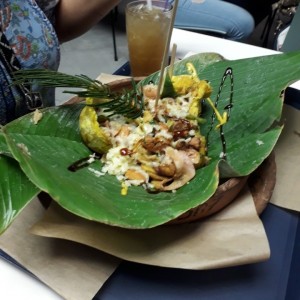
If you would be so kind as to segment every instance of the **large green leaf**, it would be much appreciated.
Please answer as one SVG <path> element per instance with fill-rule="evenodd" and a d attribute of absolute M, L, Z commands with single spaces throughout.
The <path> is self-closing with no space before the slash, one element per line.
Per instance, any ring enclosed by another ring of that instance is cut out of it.
<path fill-rule="evenodd" d="M 14 158 L 12 158 L 12 155 L 5 140 L 5 138 L 2 132 L 0 132 L 0 234 L 10 225 L 17 216 L 22 209 L 30 202 L 33 197 L 37 195 L 41 191 L 31 182 L 30 182 L 26 175 L 21 171 L 20 166 Z"/>
<path fill-rule="evenodd" d="M 75 161 L 90 154 L 90 152 L 81 141 L 78 129 L 78 117 L 82 106 L 76 105 L 44 109 L 42 120 L 35 126 L 31 121 L 31 115 L 27 115 L 5 126 L 4 131 L 9 150 L 20 165 L 23 171 L 38 188 L 49 193 L 61 206 L 82 217 L 113 225 L 129 228 L 150 228 L 167 222 L 193 207 L 205 202 L 216 190 L 219 180 L 219 170 L 222 177 L 241 176 L 251 173 L 271 152 L 282 129 L 273 123 L 280 119 L 283 102 L 281 92 L 288 84 L 300 78 L 300 52 L 234 61 L 222 61 L 204 65 L 202 56 L 195 56 L 179 62 L 174 69 L 174 74 L 186 74 L 186 61 L 192 62 L 196 68 L 200 78 L 209 80 L 214 91 L 211 99 L 215 99 L 221 81 L 226 68 L 231 67 L 234 75 L 234 90 L 233 105 L 229 121 L 224 127 L 227 161 L 220 159 L 223 150 L 219 131 L 214 129 L 210 130 L 212 111 L 206 104 L 202 115 L 208 121 L 202 127 L 202 133 L 209 136 L 209 154 L 211 161 L 208 166 L 197 171 L 197 175 L 191 182 L 174 193 L 165 193 L 151 194 L 138 187 L 130 188 L 127 196 L 120 196 L 120 183 L 113 177 L 108 175 L 97 177 L 97 171 L 101 170 L 100 162 L 95 162 L 88 168 L 82 169 L 74 173 L 68 171 L 68 166 Z M 226 79 L 218 107 L 222 111 L 228 105 L 230 82 Z M 158 81 L 155 73 L 144 81 Z"/>
<path fill-rule="evenodd" d="M 9 149 L 7 144 L 5 138 L 4 134 L 0 131 L 0 155 L 3 155 L 12 156 Z"/>
<path fill-rule="evenodd" d="M 97 161 L 89 167 L 73 173 L 68 170 L 68 166 L 79 159 L 87 156 L 91 153 L 80 140 L 77 124 L 81 106 L 77 105 L 71 106 L 46 109 L 39 126 L 32 126 L 30 114 L 6 126 L 7 141 L 14 156 L 19 162 L 23 170 L 38 187 L 47 192 L 59 203 L 67 209 L 86 218 L 124 227 L 150 227 L 154 225 L 164 223 L 187 210 L 187 207 L 193 207 L 205 200 L 212 195 L 218 184 L 218 178 L 217 163 L 211 164 L 207 167 L 199 170 L 197 178 L 187 186 L 174 193 L 149 194 L 139 187 L 131 188 L 126 197 L 120 195 L 120 183 L 114 178 L 110 176 L 97 176 L 96 172 L 102 170 L 100 165 Z M 68 121 L 73 118 L 73 126 L 67 126 Z"/>
<path fill-rule="evenodd" d="M 10 225 L 20 212 L 40 191 L 33 183 L 31 183 L 24 173 L 20 169 L 19 163 L 12 158 L 5 156 L 0 155 L 0 222 L 0 234 Z"/>

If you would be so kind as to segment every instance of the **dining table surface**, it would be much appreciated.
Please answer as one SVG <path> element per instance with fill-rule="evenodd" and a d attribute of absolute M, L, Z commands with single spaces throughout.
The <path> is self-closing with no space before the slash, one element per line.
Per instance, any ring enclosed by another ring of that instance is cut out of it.
<path fill-rule="evenodd" d="M 164 268 L 123 261 L 113 274 L 95 296 L 94 299 L 110 300 L 125 299 L 207 299 L 213 300 L 220 299 L 259 299 L 263 300 L 286 299 L 300 299 L 300 287 L 297 275 L 300 270 L 300 235 L 299 214 L 273 205 L 269 204 L 261 216 L 269 242 L 272 255 L 269 260 L 253 264 L 213 270 L 188 270 Z M 220 54 L 229 60 L 276 54 L 280 52 L 268 49 L 193 32 L 178 29 L 174 29 L 172 34 L 171 45 L 176 43 L 177 47 L 176 57 L 182 58 L 191 53 L 215 52 Z M 0 299 L 7 299 L 54 300 L 62 298 L 33 275 L 27 272 L 15 261 L 2 251 L 0 251 Z M 291 85 L 291 92 L 288 101 L 295 103 L 299 102 L 300 81 Z M 125 65 L 116 71 L 116 75 L 128 75 L 128 69 Z M 81 285 L 84 289 L 84 281 Z"/>

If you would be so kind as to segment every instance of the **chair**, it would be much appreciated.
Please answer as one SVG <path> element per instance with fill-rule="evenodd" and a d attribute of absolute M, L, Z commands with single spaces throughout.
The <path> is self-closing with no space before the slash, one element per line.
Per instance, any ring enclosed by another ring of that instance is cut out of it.
<path fill-rule="evenodd" d="M 300 41 L 299 37 L 300 21 L 300 10 L 298 7 L 297 11 L 294 16 L 289 28 L 289 30 L 288 32 L 281 48 L 281 51 L 286 52 L 297 50 L 300 50 Z"/>
<path fill-rule="evenodd" d="M 112 34 L 113 42 L 114 56 L 114 60 L 117 61 L 118 61 L 117 49 L 116 42 L 115 28 L 116 22 L 118 18 L 118 5 L 111 10 L 110 14 L 111 24 Z"/>

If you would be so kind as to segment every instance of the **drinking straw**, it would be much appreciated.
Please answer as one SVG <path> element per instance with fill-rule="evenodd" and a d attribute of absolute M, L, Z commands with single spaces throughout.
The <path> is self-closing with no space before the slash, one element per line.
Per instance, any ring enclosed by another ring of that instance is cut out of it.
<path fill-rule="evenodd" d="M 160 76 L 158 86 L 158 92 L 156 98 L 155 107 L 157 107 L 160 96 L 161 91 L 164 77 L 164 71 L 167 65 L 168 61 L 170 44 L 172 34 L 174 23 L 176 13 L 178 5 L 178 0 L 175 0 L 171 17 L 170 25 L 168 31 L 167 39 L 164 51 L 163 60 L 161 64 Z"/>
<path fill-rule="evenodd" d="M 150 10 L 152 10 L 152 0 L 147 0 L 147 8 Z"/>

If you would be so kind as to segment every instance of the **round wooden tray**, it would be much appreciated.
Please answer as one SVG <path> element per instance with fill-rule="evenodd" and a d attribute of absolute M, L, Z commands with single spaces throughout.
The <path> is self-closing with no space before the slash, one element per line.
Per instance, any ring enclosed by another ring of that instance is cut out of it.
<path fill-rule="evenodd" d="M 238 195 L 245 186 L 247 184 L 253 197 L 254 203 L 258 214 L 262 213 L 269 201 L 272 195 L 276 182 L 276 165 L 274 152 L 260 165 L 258 169 L 253 172 L 250 176 L 238 178 L 231 178 L 220 185 L 213 196 L 203 204 L 190 210 L 167 224 L 181 224 L 200 220 L 212 215 L 220 211 L 234 201 Z"/>

